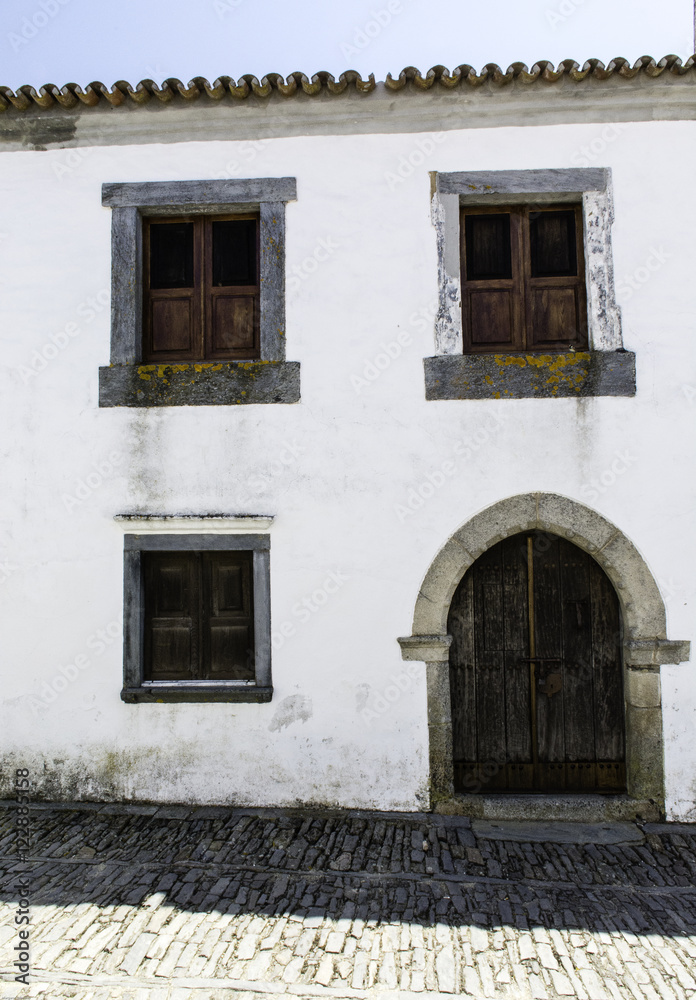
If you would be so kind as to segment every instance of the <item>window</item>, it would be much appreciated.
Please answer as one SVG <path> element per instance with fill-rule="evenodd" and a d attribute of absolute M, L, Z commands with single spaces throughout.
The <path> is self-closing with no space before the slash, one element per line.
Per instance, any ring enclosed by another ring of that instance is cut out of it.
<path fill-rule="evenodd" d="M 581 212 L 578 206 L 569 205 L 540 209 L 516 206 L 497 208 L 461 208 L 462 296 L 464 351 L 483 352 L 585 349 L 587 345 L 587 323 Z"/>
<path fill-rule="evenodd" d="M 143 361 L 158 361 L 255 359 L 259 357 L 258 217 L 241 215 L 233 216 L 147 220 L 145 236 L 145 259 L 146 263 Z"/>
<path fill-rule="evenodd" d="M 145 627 L 143 675 L 144 681 L 155 683 L 176 680 L 253 680 L 254 645 L 253 618 L 252 552 L 147 552 L 142 554 Z"/>
<path fill-rule="evenodd" d="M 192 701 L 267 701 L 271 699 L 270 649 L 269 538 L 263 535 L 125 535 L 124 687 L 121 696 L 125 702 Z"/>
<path fill-rule="evenodd" d="M 264 179 L 104 184 L 101 202 L 112 210 L 111 364 L 100 368 L 99 406 L 233 405 L 255 403 L 294 403 L 300 400 L 300 364 L 285 360 L 285 204 L 297 197 L 294 177 Z"/>
<path fill-rule="evenodd" d="M 615 301 L 611 239 L 613 212 L 610 171 L 603 169 L 541 169 L 437 174 L 431 214 L 437 234 L 438 272 L 438 309 L 435 326 L 435 355 L 423 359 L 427 400 L 572 397 L 635 394 L 635 355 L 623 349 L 620 313 Z"/>

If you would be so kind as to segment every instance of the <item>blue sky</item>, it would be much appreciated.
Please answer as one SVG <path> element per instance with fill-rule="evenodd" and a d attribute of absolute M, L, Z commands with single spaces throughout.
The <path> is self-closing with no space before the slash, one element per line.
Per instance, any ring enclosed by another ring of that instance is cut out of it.
<path fill-rule="evenodd" d="M 14 88 L 22 84 L 112 82 L 123 78 L 132 83 L 147 77 L 160 81 L 172 75 L 186 81 L 199 74 L 213 81 L 217 76 L 302 71 L 309 75 L 323 68 L 337 74 L 350 67 L 383 80 L 388 71 L 396 73 L 407 64 L 424 69 L 439 63 L 451 68 L 465 62 L 478 67 L 493 61 L 505 67 L 515 60 L 532 64 L 536 59 L 599 58 L 606 62 L 617 54 L 632 60 L 646 53 L 658 58 L 672 51 L 684 58 L 693 52 L 693 0 L 521 0 L 356 0 L 298 0 L 74 0 L 2 0 L 2 26 L 0 30 L 0 83 Z"/>

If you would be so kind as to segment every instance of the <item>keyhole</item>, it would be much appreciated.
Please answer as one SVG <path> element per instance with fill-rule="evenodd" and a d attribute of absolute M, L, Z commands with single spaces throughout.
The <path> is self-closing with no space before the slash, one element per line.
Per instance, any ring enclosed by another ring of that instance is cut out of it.
<path fill-rule="evenodd" d="M 541 692 L 549 698 L 560 691 L 562 687 L 562 679 L 560 673 L 555 672 L 547 675 L 543 683 L 539 685 Z"/>

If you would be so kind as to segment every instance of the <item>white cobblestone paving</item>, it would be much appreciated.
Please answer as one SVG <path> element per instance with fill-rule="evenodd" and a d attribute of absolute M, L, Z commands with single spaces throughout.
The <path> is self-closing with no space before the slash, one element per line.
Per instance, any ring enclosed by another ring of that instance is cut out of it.
<path fill-rule="evenodd" d="M 639 842 L 609 845 L 488 840 L 475 836 L 467 818 L 413 815 L 287 813 L 248 810 L 78 806 L 31 809 L 32 848 L 27 863 L 18 862 L 12 852 L 12 809 L 0 808 L 0 845 L 4 857 L 0 880 L 0 997 L 96 1000 L 193 1000 L 278 997 L 374 998 L 461 997 L 491 1000 L 696 1000 L 696 827 L 648 826 Z M 31 973 L 29 985 L 14 982 L 13 949 L 16 943 L 17 879 L 31 878 Z"/>

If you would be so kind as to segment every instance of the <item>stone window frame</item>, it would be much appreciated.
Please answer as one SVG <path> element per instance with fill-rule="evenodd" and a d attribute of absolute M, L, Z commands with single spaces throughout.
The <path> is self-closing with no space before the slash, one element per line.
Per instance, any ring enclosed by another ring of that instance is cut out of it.
<path fill-rule="evenodd" d="M 124 645 L 122 702 L 131 703 L 151 703 L 270 702 L 273 694 L 271 670 L 270 555 L 270 537 L 263 534 L 217 534 L 192 532 L 181 534 L 149 533 L 145 534 L 126 534 L 124 538 Z M 253 555 L 252 567 L 254 603 L 254 657 L 255 681 L 238 680 L 149 682 L 144 679 L 144 585 L 141 554 L 146 551 L 205 551 L 251 551 Z"/>
<path fill-rule="evenodd" d="M 554 169 L 509 170 L 433 173 L 432 219 L 437 235 L 438 273 L 438 310 L 435 325 L 435 355 L 424 359 L 426 399 L 529 398 L 635 395 L 635 354 L 623 348 L 620 311 L 615 296 L 611 227 L 614 219 L 611 170 L 607 168 L 562 168 Z M 582 205 L 589 350 L 574 352 L 518 352 L 482 354 L 463 354 L 460 242 L 460 208 L 464 206 L 523 205 L 574 203 Z"/>
<path fill-rule="evenodd" d="M 297 198 L 295 177 L 270 178 L 102 184 L 102 205 L 112 209 L 111 264 L 111 339 L 110 364 L 100 368 L 99 406 L 230 405 L 256 403 L 294 403 L 300 400 L 300 363 L 285 361 L 285 205 Z M 143 218 L 206 214 L 224 214 L 258 212 L 260 231 L 260 359 L 228 362 L 142 363 L 143 303 Z"/>

